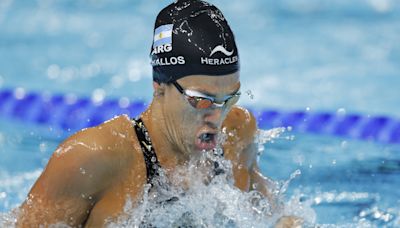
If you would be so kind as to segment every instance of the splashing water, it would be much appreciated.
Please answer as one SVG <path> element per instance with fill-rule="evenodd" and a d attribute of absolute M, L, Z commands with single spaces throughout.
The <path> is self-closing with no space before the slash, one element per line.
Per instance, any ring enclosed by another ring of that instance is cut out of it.
<path fill-rule="evenodd" d="M 151 225 L 157 227 L 272 227 L 282 215 L 303 215 L 306 222 L 315 223 L 315 214 L 309 206 L 297 200 L 293 199 L 287 204 L 280 202 L 283 207 L 279 210 L 272 209 L 270 202 L 257 191 L 243 192 L 234 186 L 232 168 L 231 163 L 220 156 L 216 156 L 219 151 L 207 151 L 202 154 L 200 158 L 191 160 L 187 165 L 181 167 L 168 178 L 162 170 L 159 178 L 155 181 L 153 186 L 147 185 L 143 193 L 143 197 L 138 206 L 130 200 L 126 204 L 123 215 L 117 221 L 109 223 L 107 227 L 138 227 Z M 285 182 L 285 187 L 274 193 L 277 197 L 282 195 L 291 179 Z M 214 172 L 216 163 L 221 172 Z"/>
<path fill-rule="evenodd" d="M 5 213 L 0 213 L 0 227 L 15 227 L 16 225 L 17 220 L 17 216 L 16 211 L 11 211 L 13 212 Z"/>
<path fill-rule="evenodd" d="M 265 144 L 270 143 L 274 143 L 276 139 L 280 139 L 282 134 L 286 132 L 290 132 L 292 129 L 290 126 L 286 128 L 284 127 L 280 127 L 267 130 L 258 129 L 257 132 L 255 139 L 255 142 L 258 146 L 258 158 L 261 156 L 265 149 Z M 294 140 L 294 136 L 287 136 L 283 139 L 290 140 Z"/>
<path fill-rule="evenodd" d="M 279 208 L 273 208 L 271 202 L 257 191 L 243 192 L 234 186 L 232 164 L 223 158 L 221 147 L 211 151 L 205 151 L 182 167 L 178 167 L 172 174 L 167 175 L 165 171 L 159 170 L 160 175 L 152 185 L 144 185 L 143 195 L 139 202 L 132 199 L 128 199 L 124 209 L 124 213 L 115 221 L 109 222 L 108 227 L 145 227 L 150 224 L 156 227 L 271 227 L 284 215 L 293 215 L 303 218 L 307 224 L 315 224 L 315 214 L 308 203 L 300 202 L 299 198 L 293 198 L 288 202 L 284 202 L 284 194 L 291 180 L 300 174 L 297 170 L 287 181 L 273 182 L 274 189 L 273 193 L 279 204 Z M 0 214 L 0 227 L 14 227 L 17 216 L 16 211 Z M 274 129 L 269 131 L 259 131 L 258 142 L 260 144 L 269 142 L 269 140 L 277 138 L 283 129 Z M 218 144 L 221 145 L 226 139 L 227 135 L 223 133 L 218 136 Z M 85 170 L 80 169 L 81 173 L 85 175 Z M 64 223 L 62 227 L 68 227 Z"/>
<path fill-rule="evenodd" d="M 251 90 L 248 90 L 244 93 L 246 93 L 248 97 L 252 100 L 254 99 L 254 96 Z"/>
<path fill-rule="evenodd" d="M 266 143 L 271 142 L 273 143 L 275 139 L 278 139 L 284 132 L 292 130 L 291 129 L 289 126 L 288 128 L 282 127 L 277 127 L 279 128 L 275 128 L 267 130 L 258 129 L 258 131 L 256 137 L 256 141 L 260 146 L 264 146 Z"/>

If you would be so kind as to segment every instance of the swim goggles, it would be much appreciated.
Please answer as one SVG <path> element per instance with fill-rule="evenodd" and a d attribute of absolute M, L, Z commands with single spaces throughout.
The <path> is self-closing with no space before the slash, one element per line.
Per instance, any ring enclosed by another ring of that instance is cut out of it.
<path fill-rule="evenodd" d="M 197 109 L 205 109 L 213 107 L 217 107 L 222 108 L 233 105 L 234 104 L 239 100 L 241 94 L 240 92 L 236 92 L 235 94 L 225 96 L 225 97 L 221 102 L 217 102 L 217 101 L 215 97 L 208 96 L 196 91 L 183 89 L 181 85 L 176 81 L 172 82 L 172 83 L 182 95 L 184 95 L 187 100 L 190 104 L 193 107 Z"/>

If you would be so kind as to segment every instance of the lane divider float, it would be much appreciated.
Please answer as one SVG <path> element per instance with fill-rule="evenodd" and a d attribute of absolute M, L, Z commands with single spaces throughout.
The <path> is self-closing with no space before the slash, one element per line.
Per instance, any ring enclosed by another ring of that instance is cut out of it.
<path fill-rule="evenodd" d="M 83 128 L 97 125 L 117 115 L 126 114 L 133 117 L 139 115 L 148 105 L 142 101 L 130 101 L 118 99 L 109 99 L 99 102 L 95 102 L 86 97 L 78 98 L 74 96 L 61 94 L 53 95 L 34 93 L 16 93 L 16 90 L 10 89 L 4 89 L 0 91 L 0 117 L 17 119 L 26 122 L 49 126 L 67 131 L 73 132 Z M 331 135 L 348 138 L 380 142 L 383 143 L 400 143 L 400 119 L 392 118 L 385 116 L 366 116 L 358 114 L 345 114 L 338 112 L 283 111 L 281 110 L 265 109 L 260 111 L 254 112 L 258 120 L 258 124 L 259 128 L 266 129 L 277 127 L 291 127 L 293 131 L 316 134 Z"/>

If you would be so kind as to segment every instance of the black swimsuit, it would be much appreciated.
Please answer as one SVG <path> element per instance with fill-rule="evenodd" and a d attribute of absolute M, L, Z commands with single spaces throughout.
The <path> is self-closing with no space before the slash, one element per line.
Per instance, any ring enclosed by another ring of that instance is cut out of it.
<path fill-rule="evenodd" d="M 138 140 L 140 144 L 143 153 L 146 166 L 147 183 L 154 187 L 154 178 L 159 176 L 160 169 L 161 167 L 153 147 L 151 141 L 149 134 L 141 118 L 132 120 Z M 178 197 L 174 196 L 167 199 L 161 200 L 163 201 L 158 202 L 159 204 L 172 203 L 178 200 Z M 145 219 L 139 227 L 155 227 L 150 224 L 146 224 Z M 168 189 L 168 186 L 163 185 L 163 189 L 164 188 Z"/>
<path fill-rule="evenodd" d="M 158 174 L 158 169 L 160 168 L 160 164 L 157 157 L 153 147 L 151 141 L 149 134 L 141 118 L 136 119 L 138 120 L 132 119 L 133 123 L 137 137 L 141 147 L 143 153 L 146 166 L 147 180 L 147 184 L 151 184 L 154 177 L 159 175 Z"/>

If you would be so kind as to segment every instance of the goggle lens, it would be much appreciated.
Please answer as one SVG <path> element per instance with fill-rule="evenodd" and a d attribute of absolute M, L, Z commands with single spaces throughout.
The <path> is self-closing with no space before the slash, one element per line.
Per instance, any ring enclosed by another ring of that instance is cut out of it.
<path fill-rule="evenodd" d="M 188 95 L 186 91 L 176 82 L 171 83 L 178 89 L 178 91 L 182 93 L 186 98 L 191 105 L 193 107 L 197 109 L 205 109 L 213 107 L 211 106 L 224 107 L 229 106 L 235 104 L 238 100 L 240 96 L 240 91 L 236 94 L 231 96 L 225 100 L 221 103 L 218 103 L 212 98 L 203 97 L 195 96 Z"/>
<path fill-rule="evenodd" d="M 210 99 L 202 98 L 196 98 L 197 102 L 197 103 L 194 107 L 198 109 L 203 109 L 210 108 L 213 104 L 213 103 Z"/>

